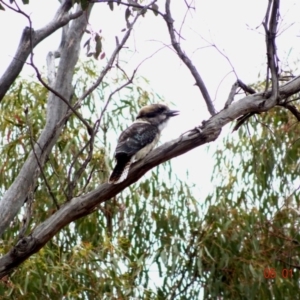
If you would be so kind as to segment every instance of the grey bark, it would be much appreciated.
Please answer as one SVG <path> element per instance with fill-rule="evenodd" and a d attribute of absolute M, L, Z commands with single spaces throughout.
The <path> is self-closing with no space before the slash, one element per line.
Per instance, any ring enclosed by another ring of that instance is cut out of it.
<path fill-rule="evenodd" d="M 4 195 L 0 202 L 0 237 L 16 215 L 23 204 L 29 192 L 33 191 L 37 178 L 40 173 L 40 168 L 44 165 L 45 159 L 50 152 L 53 146 L 57 140 L 64 125 L 61 121 L 67 110 L 67 106 L 60 98 L 49 92 L 47 103 L 47 113 L 46 124 L 33 150 L 29 155 L 27 159 L 14 182 Z M 82 13 L 81 8 L 75 13 L 80 16 L 72 22 L 65 37 L 66 39 L 60 54 L 60 59 L 53 88 L 66 99 L 70 99 L 72 92 L 72 80 L 75 66 L 77 62 L 79 54 L 81 40 L 86 27 L 90 11 L 90 9 Z M 60 8 L 56 19 L 61 21 L 60 24 L 63 24 L 62 19 L 62 13 Z M 27 49 L 23 55 L 28 55 L 28 46 L 28 39 L 23 46 Z M 68 15 L 63 15 L 63 20 L 69 20 Z M 59 28 L 52 24 L 50 28 Z M 46 33 L 37 35 L 46 37 Z M 49 36 L 49 30 L 43 29 L 42 32 L 47 31 Z M 68 3 L 71 1 L 66 1 L 63 3 Z"/>
<path fill-rule="evenodd" d="M 105 183 L 101 185 L 93 191 L 79 197 L 74 198 L 65 204 L 55 213 L 44 222 L 37 226 L 30 235 L 21 239 L 14 248 L 0 259 L 0 278 L 4 276 L 41 248 L 57 233 L 65 226 L 71 222 L 89 214 L 96 210 L 98 205 L 110 199 L 143 176 L 146 172 L 158 165 L 175 157 L 183 154 L 197 147 L 213 141 L 217 139 L 223 126 L 234 120 L 240 116 L 250 112 L 261 112 L 266 111 L 274 107 L 277 104 L 270 98 L 271 90 L 267 93 L 258 93 L 247 96 L 226 108 L 212 117 L 200 128 L 193 129 L 174 140 L 164 144 L 151 152 L 145 159 L 134 164 L 130 171 L 127 179 L 123 182 L 116 185 L 112 185 Z M 286 98 L 300 91 L 300 75 L 280 88 L 279 93 L 282 99 Z"/>
<path fill-rule="evenodd" d="M 200 127 L 193 129 L 186 133 L 154 150 L 143 160 L 133 165 L 126 180 L 119 185 L 111 185 L 105 182 L 93 191 L 79 197 L 75 197 L 66 203 L 45 221 L 36 227 L 29 236 L 21 238 L 15 247 L 0 259 L 0 278 L 6 275 L 13 269 L 41 248 L 57 233 L 65 226 L 74 221 L 93 212 L 99 204 L 108 200 L 136 181 L 152 168 L 164 162 L 202 145 L 217 140 L 223 126 L 243 115 L 250 113 L 267 111 L 277 105 L 290 109 L 284 100 L 293 95 L 300 92 L 300 75 L 281 87 L 277 86 L 278 80 L 276 70 L 272 70 L 273 85 L 271 90 L 261 93 L 254 93 L 232 104 L 233 98 L 233 91 L 227 106 L 223 110 L 216 114 L 210 98 L 206 90 L 204 83 L 199 75 L 197 70 L 177 43 L 175 39 L 173 23 L 169 9 L 170 1 L 166 0 L 167 6 L 165 20 L 168 26 L 172 44 L 180 59 L 187 65 L 199 86 L 210 111 L 213 116 Z M 68 107 L 60 98 L 50 93 L 48 100 L 46 125 L 33 152 L 29 156 L 15 181 L 0 202 L 0 235 L 5 230 L 20 208 L 29 192 L 33 190 L 36 179 L 39 175 L 40 171 L 38 163 L 43 166 L 46 157 L 57 140 L 63 125 L 62 121 L 67 111 Z M 82 15 L 74 21 L 64 36 L 65 41 L 62 46 L 60 56 L 61 57 L 56 77 L 50 85 L 65 99 L 69 99 L 72 92 L 72 87 L 71 83 L 75 65 L 78 59 L 79 47 L 88 17 L 88 11 L 86 15 Z M 24 37 L 24 44 L 27 48 L 26 53 L 20 52 L 20 57 L 27 58 L 30 52 L 28 48 L 28 37 Z M 6 77 L 6 82 L 10 82 L 12 78 Z M 294 116 L 299 113 L 295 107 Z M 24 61 L 22 65 L 18 65 L 19 69 L 23 67 Z M 0 93 L 2 88 L 0 84 Z"/>
<path fill-rule="evenodd" d="M 65 0 L 60 7 L 57 12 L 52 21 L 44 27 L 38 30 L 34 31 L 32 28 L 26 27 L 23 32 L 19 45 L 15 54 L 9 66 L 3 75 L 0 79 L 0 102 L 3 98 L 11 85 L 15 80 L 20 73 L 24 65 L 32 50 L 36 46 L 42 41 L 60 28 L 67 24 L 71 20 L 77 18 L 82 14 L 82 10 L 78 11 L 74 14 L 68 14 L 68 12 L 72 6 L 72 0 Z"/>

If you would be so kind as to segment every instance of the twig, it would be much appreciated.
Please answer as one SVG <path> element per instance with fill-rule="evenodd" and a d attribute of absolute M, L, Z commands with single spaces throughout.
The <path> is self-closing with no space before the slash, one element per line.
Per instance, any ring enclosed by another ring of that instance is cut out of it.
<path fill-rule="evenodd" d="M 209 41 L 197 32 L 194 30 L 193 30 L 199 37 L 207 43 L 208 43 L 208 46 L 206 46 L 196 49 L 198 50 L 203 49 L 208 47 L 212 47 L 216 49 L 217 51 L 218 52 L 225 58 L 232 69 L 232 71 L 235 75 L 237 80 L 238 78 L 238 76 L 232 63 L 228 56 L 224 53 L 225 51 L 226 50 L 221 51 L 217 45 L 213 42 L 211 42 Z"/>
<path fill-rule="evenodd" d="M 275 132 L 271 129 L 270 125 L 269 125 L 264 122 L 258 121 L 260 120 L 256 117 L 258 116 L 255 116 L 256 122 L 257 122 L 268 129 L 272 134 L 275 138 L 276 136 Z"/>
<path fill-rule="evenodd" d="M 138 66 L 134 71 L 131 77 L 132 78 L 128 78 L 128 81 L 113 91 L 109 96 L 102 110 L 98 121 L 101 122 L 103 116 L 106 109 L 107 109 L 108 105 L 111 100 L 113 95 L 121 90 L 128 85 L 132 83 L 135 75 L 138 69 Z"/>
<path fill-rule="evenodd" d="M 185 3 L 189 10 L 190 9 L 194 9 L 195 11 L 195 7 L 193 6 L 190 5 L 192 4 L 188 4 L 186 0 L 184 0 Z M 195 1 L 191 1 L 191 3 L 193 2 Z"/>
<path fill-rule="evenodd" d="M 231 61 L 227 55 L 223 52 L 214 44 L 212 44 L 212 47 L 214 47 L 227 61 L 230 66 L 231 66 L 232 70 L 232 71 L 235 75 L 238 80 L 238 75 Z M 225 49 L 222 50 L 225 51 Z"/>
<path fill-rule="evenodd" d="M 164 19 L 167 25 L 172 45 L 180 59 L 183 61 L 188 68 L 192 74 L 196 82 L 196 84 L 200 90 L 205 101 L 208 109 L 211 115 L 215 115 L 216 111 L 212 102 L 211 98 L 205 85 L 199 73 L 194 65 L 187 55 L 182 50 L 180 45 L 177 41 L 175 36 L 174 21 L 171 14 L 170 7 L 170 0 L 166 0 L 165 8 L 166 12 Z"/>
<path fill-rule="evenodd" d="M 76 185 L 77 180 L 80 178 L 86 168 L 88 164 L 92 158 L 94 146 L 94 141 L 95 135 L 98 129 L 99 124 L 100 123 L 96 122 L 89 140 L 85 145 L 76 155 L 73 160 L 69 169 L 68 175 L 68 179 L 67 194 L 68 200 L 72 199 L 73 195 L 73 191 Z M 73 180 L 69 179 L 71 178 L 71 171 L 78 158 L 88 146 L 90 147 L 87 156 L 82 164 L 79 169 L 75 172 L 73 176 Z"/>
<path fill-rule="evenodd" d="M 33 59 L 34 55 L 33 50 L 33 46 L 32 35 L 31 33 L 30 36 L 30 61 L 29 65 L 31 65 L 35 71 L 38 79 L 43 86 L 50 91 L 55 95 L 61 99 L 69 108 L 83 123 L 87 128 L 89 133 L 92 129 L 91 126 L 83 118 L 72 106 L 69 102 L 69 101 L 65 99 L 62 95 L 49 86 L 42 78 L 40 73 L 38 69 L 35 65 Z M 10 8 L 12 9 L 19 13 L 23 15 L 28 19 L 30 31 L 32 33 L 33 30 L 32 25 L 31 17 L 21 10 L 16 2 L 14 2 L 17 7 L 17 10 L 12 7 Z"/>
<path fill-rule="evenodd" d="M 116 58 L 120 51 L 124 46 L 130 35 L 134 25 L 139 17 L 143 14 L 143 10 L 147 9 L 153 4 L 157 1 L 155 0 L 148 5 L 146 6 L 142 6 L 143 9 L 137 13 L 132 23 L 129 24 L 129 27 L 122 40 L 116 47 L 111 56 L 107 64 L 94 84 L 83 93 L 78 99 L 74 106 L 75 108 L 79 107 L 83 99 L 84 99 L 96 89 L 103 80 L 103 79 L 108 72 L 113 66 L 113 64 Z M 106 1 L 99 1 L 102 2 L 108 2 Z"/>
<path fill-rule="evenodd" d="M 57 200 L 51 189 L 50 185 L 48 182 L 44 172 L 38 156 L 35 150 L 35 147 L 32 134 L 31 125 L 28 116 L 28 109 L 25 109 L 26 121 L 28 129 L 30 139 L 31 147 L 37 162 L 39 168 L 44 181 L 47 188 L 48 192 L 52 199 L 57 209 L 59 209 L 59 205 Z M 30 196 L 28 196 L 28 200 L 30 201 Z"/>
<path fill-rule="evenodd" d="M 265 97 L 269 97 L 269 101 L 273 102 L 278 103 L 279 97 L 279 87 L 278 62 L 279 60 L 277 56 L 275 40 L 276 38 L 278 21 L 280 0 L 269 0 L 267 9 L 263 24 L 265 31 L 266 38 L 267 58 L 268 62 L 267 71 L 266 85 L 264 95 L 265 93 Z M 239 118 L 237 124 L 234 126 L 233 131 L 237 130 L 245 121 L 257 112 L 252 112 Z M 269 75 L 271 72 L 271 78 L 272 84 L 271 93 L 268 94 L 267 91 L 269 87 Z M 245 86 L 247 91 L 251 93 L 251 89 L 249 89 L 242 82 L 241 86 L 245 91 Z M 255 93 L 254 89 L 252 93 Z"/>
<path fill-rule="evenodd" d="M 190 6 L 187 2 L 188 1 L 185 1 L 187 8 L 186 12 L 185 13 L 182 21 L 180 27 L 179 31 L 179 35 L 180 39 L 182 35 L 181 33 L 183 28 L 183 26 L 185 23 L 187 16 L 188 12 L 189 12 L 191 7 Z M 193 0 L 191 2 L 192 4 Z"/>
<path fill-rule="evenodd" d="M 89 124 L 79 113 L 76 109 L 79 107 L 73 107 L 67 99 L 58 92 L 48 85 L 42 78 L 40 73 L 38 69 L 35 65 L 33 61 L 33 55 L 32 53 L 30 65 L 32 66 L 36 73 L 36 75 L 41 84 L 47 89 L 63 101 L 68 107 L 76 116 L 86 127 L 90 135 L 93 129 Z"/>
<path fill-rule="evenodd" d="M 85 191 L 85 190 L 90 182 L 95 170 L 95 166 L 93 166 L 91 171 L 90 171 L 86 180 L 86 182 L 82 189 L 81 188 L 82 193 L 81 193 L 77 196 L 80 196 L 87 191 Z"/>
<path fill-rule="evenodd" d="M 286 100 L 285 103 L 289 103 L 294 102 L 300 100 L 300 97 L 295 97 L 297 98 L 293 98 L 292 100 Z"/>
<path fill-rule="evenodd" d="M 215 102 L 220 88 L 223 82 L 227 77 L 228 76 L 234 71 L 229 71 L 229 72 L 225 74 L 218 84 L 218 86 L 217 86 L 214 98 L 214 100 Z"/>
<path fill-rule="evenodd" d="M 148 10 L 153 11 L 153 12 L 162 16 L 163 18 L 164 16 L 165 15 L 158 10 L 152 7 L 151 7 L 157 0 L 154 1 L 149 4 L 150 5 L 145 6 L 138 4 L 140 3 L 133 4 L 135 3 L 130 3 L 124 2 L 117 0 L 89 0 L 90 3 L 109 3 L 107 2 L 115 3 L 129 7 L 138 8 L 136 9 L 145 10 L 143 11 Z"/>
<path fill-rule="evenodd" d="M 239 79 L 237 79 L 237 80 L 233 85 L 231 89 L 230 93 L 224 107 L 225 109 L 233 102 L 234 98 L 234 97 L 236 93 L 237 88 L 239 87 L 244 91 L 247 93 L 251 94 L 255 94 L 256 92 L 254 89 L 249 86 L 248 86 L 245 84 Z M 248 115 L 244 115 L 243 118 L 247 116 Z M 244 122 L 246 119 L 242 122 L 244 123 Z"/>

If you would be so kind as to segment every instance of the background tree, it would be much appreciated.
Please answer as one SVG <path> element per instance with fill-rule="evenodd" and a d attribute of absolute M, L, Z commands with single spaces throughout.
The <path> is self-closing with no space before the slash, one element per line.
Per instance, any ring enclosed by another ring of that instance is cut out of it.
<path fill-rule="evenodd" d="M 63 1 L 53 21 L 40 30 L 33 30 L 30 18 L 15 1 L 7 2 L 0 0 L 1 9 L 11 9 L 26 16 L 28 22 L 13 60 L 0 80 L 1 118 L 1 171 L 0 232 L 2 236 L 0 267 L 2 297 L 20 299 L 36 298 L 67 299 L 168 299 L 231 298 L 260 299 L 264 298 L 289 299 L 299 291 L 298 223 L 297 158 L 297 140 L 299 113 L 297 105 L 300 88 L 300 76 L 290 76 L 286 82 L 279 68 L 275 42 L 278 30 L 280 0 L 269 1 L 263 23 L 266 37 L 267 69 L 266 79 L 254 86 L 248 86 L 238 78 L 232 87 L 224 108 L 217 113 L 203 79 L 191 59 L 182 48 L 180 35 L 175 28 L 170 6 L 170 0 L 145 2 L 100 1 Z M 108 155 L 111 151 L 110 142 L 125 126 L 124 122 L 131 122 L 139 107 L 151 102 L 157 102 L 160 98 L 137 73 L 138 67 L 130 75 L 125 71 L 120 57 L 138 18 L 151 13 L 162 19 L 169 33 L 173 49 L 191 73 L 212 117 L 200 126 L 182 134 L 176 139 L 157 148 L 142 161 L 133 166 L 126 181 L 117 185 L 106 184 L 109 171 Z M 229 136 L 225 141 L 225 147 L 216 152 L 215 180 L 218 185 L 204 203 L 195 197 L 192 186 L 176 178 L 169 165 L 162 168 L 160 164 L 218 138 L 223 127 L 238 118 L 233 129 L 239 130 L 239 139 Z M 79 51 L 84 31 L 91 36 L 85 44 L 88 55 L 98 59 L 105 59 L 101 33 L 86 28 L 94 5 L 107 5 L 114 10 L 118 5 L 124 9 L 126 29 L 104 67 L 100 69 L 91 62 L 78 64 Z M 61 27 L 63 32 L 59 49 L 47 56 L 47 74 L 35 65 L 33 51 L 39 43 Z M 37 80 L 17 78 L 27 60 L 35 72 Z M 233 103 L 234 99 L 239 90 L 247 95 Z M 153 173 L 135 184 L 151 168 Z"/>

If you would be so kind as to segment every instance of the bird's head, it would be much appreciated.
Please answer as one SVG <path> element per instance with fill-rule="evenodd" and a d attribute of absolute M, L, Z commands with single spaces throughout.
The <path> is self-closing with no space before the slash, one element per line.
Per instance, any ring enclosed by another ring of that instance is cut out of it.
<path fill-rule="evenodd" d="M 160 127 L 160 129 L 164 128 L 170 118 L 178 115 L 180 111 L 174 110 L 170 110 L 167 105 L 161 104 L 153 104 L 146 106 L 141 109 L 136 119 L 138 123 L 140 121 L 148 122 L 154 125 L 156 125 Z"/>

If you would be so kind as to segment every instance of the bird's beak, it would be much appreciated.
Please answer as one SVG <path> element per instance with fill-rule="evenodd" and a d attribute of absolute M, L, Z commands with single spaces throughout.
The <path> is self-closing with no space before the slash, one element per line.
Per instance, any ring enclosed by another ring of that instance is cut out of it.
<path fill-rule="evenodd" d="M 177 110 L 170 110 L 165 113 L 168 117 L 173 117 L 178 115 L 179 113 L 179 111 Z"/>

